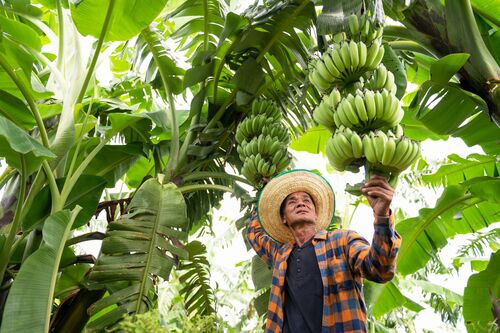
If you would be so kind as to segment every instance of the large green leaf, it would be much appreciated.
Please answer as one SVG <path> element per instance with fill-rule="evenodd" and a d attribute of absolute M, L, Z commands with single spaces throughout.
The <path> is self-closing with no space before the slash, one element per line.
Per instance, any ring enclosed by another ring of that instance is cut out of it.
<path fill-rule="evenodd" d="M 303 151 L 308 152 L 313 154 L 317 154 L 321 153 L 325 154 L 325 146 L 327 141 L 331 134 L 325 127 L 320 125 L 309 129 L 304 133 L 297 138 L 292 140 L 290 147 L 291 148 L 297 151 Z"/>
<path fill-rule="evenodd" d="M 267 265 L 259 256 L 255 255 L 252 259 L 252 280 L 256 291 L 267 288 L 271 287 L 272 271 Z"/>
<path fill-rule="evenodd" d="M 468 332 L 477 332 L 477 327 L 485 327 L 494 320 L 491 309 L 493 305 L 490 295 L 490 291 L 497 304 L 500 297 L 500 250 L 491 255 L 489 263 L 485 271 L 470 276 L 464 291 L 464 298 L 463 315 Z"/>
<path fill-rule="evenodd" d="M 153 302 L 156 277 L 168 279 L 172 267 L 177 261 L 177 256 L 186 257 L 187 253 L 176 245 L 179 240 L 186 240 L 187 213 L 184 199 L 182 195 L 172 183 L 161 185 L 156 179 L 149 179 L 138 189 L 128 207 L 128 213 L 108 225 L 106 237 L 103 241 L 99 258 L 89 278 L 88 285 L 91 290 L 105 288 L 109 290 L 110 295 L 92 305 L 88 312 L 93 315 L 103 311 L 104 314 L 90 322 L 87 327 L 91 331 L 98 331 L 113 324 L 120 319 L 124 313 L 142 313 L 153 307 Z"/>
<path fill-rule="evenodd" d="M 194 241 L 187 244 L 185 248 L 189 254 L 188 259 L 181 262 L 179 280 L 183 285 L 180 294 L 184 296 L 186 311 L 191 315 L 209 315 L 215 313 L 215 296 L 214 291 L 210 285 L 210 265 L 206 257 L 206 248 L 200 241 Z"/>
<path fill-rule="evenodd" d="M 21 154 L 26 158 L 29 173 L 30 173 L 37 169 L 43 160 L 56 157 L 52 152 L 7 118 L 0 116 L 0 157 L 4 157 L 9 165 L 21 170 Z"/>
<path fill-rule="evenodd" d="M 13 122 L 20 127 L 27 130 L 32 129 L 36 122 L 31 112 L 23 101 L 12 95 L 4 91 L 0 90 L 0 114 L 7 118 Z"/>
<path fill-rule="evenodd" d="M 89 222 L 90 218 L 94 215 L 103 191 L 106 185 L 105 179 L 98 176 L 84 174 L 77 180 L 75 185 L 69 195 L 64 206 L 65 209 L 72 209 L 77 205 L 81 207 L 81 211 L 73 224 L 74 229 Z M 23 218 L 22 223 L 23 231 L 27 232 L 35 227 L 45 219 L 50 213 L 51 201 L 50 190 L 49 186 L 45 186 L 37 195 L 25 217 Z M 60 191 L 63 187 L 65 179 L 58 179 L 56 182 Z"/>
<path fill-rule="evenodd" d="M 67 210 L 57 212 L 49 217 L 45 222 L 43 230 L 43 245 L 24 262 L 11 287 L 3 315 L 0 333 L 45 333 L 49 331 L 50 319 L 52 308 L 53 298 L 57 277 L 59 262 L 62 256 L 64 245 L 79 209 L 77 208 L 71 212 Z"/>
<path fill-rule="evenodd" d="M 457 85 L 449 83 L 444 84 L 431 81 L 426 81 L 420 88 L 410 107 L 414 109 L 415 113 L 415 117 L 430 129 L 438 134 L 444 134 L 459 137 L 469 146 L 480 144 L 486 152 L 496 153 L 500 152 L 500 146 L 497 144 L 500 139 L 500 133 L 497 126 L 488 118 L 486 104 L 477 96 L 459 88 Z"/>
<path fill-rule="evenodd" d="M 431 80 L 443 84 L 447 84 L 450 80 L 460 69 L 466 62 L 470 56 L 469 54 L 459 53 L 454 53 L 443 57 L 431 65 L 430 72 Z"/>
<path fill-rule="evenodd" d="M 136 144 L 118 145 L 107 145 L 101 149 L 97 155 L 93 158 L 84 172 L 84 174 L 94 175 L 105 178 L 107 183 L 106 187 L 114 187 L 116 183 L 128 170 L 144 153 L 142 144 Z M 77 162 L 84 159 L 89 151 L 94 148 L 101 141 L 96 138 L 88 143 L 85 148 L 85 152 L 80 152 Z"/>
<path fill-rule="evenodd" d="M 390 311 L 396 308 L 404 305 L 406 301 L 405 297 L 393 281 L 388 282 L 384 284 L 379 284 L 369 281 L 364 281 L 364 294 L 368 310 L 377 318 Z"/>
<path fill-rule="evenodd" d="M 470 1 L 474 11 L 478 13 L 486 18 L 498 27 L 500 26 L 500 7 L 497 0 L 472 0 Z"/>
<path fill-rule="evenodd" d="M 446 185 L 455 185 L 475 177 L 485 176 L 498 177 L 500 176 L 500 162 L 497 156 L 493 155 L 489 155 L 471 154 L 465 159 L 455 154 L 447 156 L 451 163 L 441 165 L 439 169 L 434 173 L 429 175 L 423 175 L 422 179 L 433 186 Z"/>
<path fill-rule="evenodd" d="M 110 41 L 127 40 L 137 35 L 154 20 L 166 5 L 167 0 L 114 0 L 115 2 L 110 23 L 106 36 L 106 40 Z M 82 0 L 80 1 L 71 3 L 71 14 L 74 22 L 79 32 L 83 35 L 91 35 L 99 38 L 109 4 L 111 0 Z"/>
<path fill-rule="evenodd" d="M 484 200 L 493 200 L 493 198 L 478 198 L 468 192 L 468 186 L 452 185 L 446 187 L 442 195 L 438 200 L 434 208 L 424 208 L 419 211 L 419 216 L 405 220 L 397 224 L 396 228 L 404 240 L 398 255 L 398 272 L 405 274 L 410 274 L 423 267 L 431 259 L 431 254 L 436 252 L 447 244 L 449 238 L 459 234 L 465 234 L 479 230 L 497 221 L 500 213 L 500 206 L 494 202 L 489 202 Z M 476 181 L 475 185 L 493 189 L 498 183 L 488 178 L 480 183 Z"/>

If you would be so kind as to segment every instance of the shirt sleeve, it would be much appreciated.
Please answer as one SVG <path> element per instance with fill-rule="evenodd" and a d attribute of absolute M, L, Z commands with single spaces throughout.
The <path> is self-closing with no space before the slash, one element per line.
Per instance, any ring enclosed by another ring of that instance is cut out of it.
<path fill-rule="evenodd" d="M 269 267 L 273 267 L 273 263 L 278 251 L 279 243 L 274 240 L 268 235 L 264 232 L 258 220 L 255 210 L 251 215 L 249 224 L 247 228 L 247 238 L 249 242 L 259 257 L 266 262 Z"/>
<path fill-rule="evenodd" d="M 372 281 L 381 283 L 389 281 L 393 278 L 396 268 L 396 259 L 401 243 L 401 236 L 395 231 L 392 214 L 390 217 L 375 217 L 373 242 L 371 246 L 364 238 L 354 231 L 348 231 L 347 236 L 347 248 L 349 264 L 353 271 Z"/>

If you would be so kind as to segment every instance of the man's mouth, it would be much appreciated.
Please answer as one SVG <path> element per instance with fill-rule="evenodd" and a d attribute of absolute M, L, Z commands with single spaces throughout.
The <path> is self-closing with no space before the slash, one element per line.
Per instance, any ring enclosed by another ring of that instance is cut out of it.
<path fill-rule="evenodd" d="M 295 213 L 300 214 L 306 213 L 307 215 L 308 211 L 306 210 L 299 210 Z"/>

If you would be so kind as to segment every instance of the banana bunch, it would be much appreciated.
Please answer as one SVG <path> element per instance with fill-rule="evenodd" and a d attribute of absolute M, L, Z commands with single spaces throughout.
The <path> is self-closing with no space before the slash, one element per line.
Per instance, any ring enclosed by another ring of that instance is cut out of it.
<path fill-rule="evenodd" d="M 326 144 L 326 155 L 331 165 L 339 171 L 343 171 L 354 161 L 361 158 L 363 155 L 363 143 L 361 138 L 357 132 L 343 126 L 340 126 L 332 137 L 330 137 Z"/>
<path fill-rule="evenodd" d="M 384 88 L 381 93 L 370 90 L 362 91 L 358 90 L 355 95 L 349 94 L 339 102 L 337 107 L 333 115 L 334 122 L 337 127 L 343 126 L 362 131 L 382 127 L 391 127 L 396 126 L 400 122 L 404 115 L 399 99 Z"/>
<path fill-rule="evenodd" d="M 376 91 L 380 91 L 384 89 L 388 90 L 392 95 L 396 94 L 397 87 L 395 83 L 395 78 L 393 73 L 387 70 L 387 68 L 382 64 L 380 64 L 375 71 L 372 72 L 370 77 L 367 80 L 364 85 L 366 89 L 368 89 Z"/>
<path fill-rule="evenodd" d="M 358 17 L 357 15 L 353 14 L 348 17 L 348 22 L 350 35 L 351 39 L 356 40 L 362 41 L 368 44 L 375 40 L 382 38 L 383 30 L 383 26 L 376 26 L 370 19 L 366 14 Z"/>
<path fill-rule="evenodd" d="M 249 181 L 258 186 L 263 177 L 270 177 L 286 168 L 290 162 L 291 158 L 287 150 L 290 139 L 287 128 L 281 123 L 282 115 L 280 110 L 273 101 L 262 99 L 256 99 L 253 103 L 248 117 L 241 122 L 236 130 L 235 138 L 238 144 L 236 149 L 243 164 L 241 172 Z"/>
<path fill-rule="evenodd" d="M 376 130 L 363 135 L 362 139 L 363 147 L 363 153 L 368 161 L 374 166 L 391 171 L 400 172 L 404 170 L 417 160 L 420 154 L 420 144 L 416 141 L 414 141 L 403 136 L 399 137 L 390 133 L 389 135 L 380 130 Z"/>
<path fill-rule="evenodd" d="M 341 85 L 356 80 L 367 71 L 375 70 L 381 61 L 384 54 L 384 48 L 379 39 L 375 39 L 369 46 L 362 41 L 356 42 L 353 40 L 332 44 L 326 52 L 319 58 L 313 59 L 309 64 L 309 72 L 308 76 L 311 83 L 321 92 L 329 92 L 332 87 Z"/>

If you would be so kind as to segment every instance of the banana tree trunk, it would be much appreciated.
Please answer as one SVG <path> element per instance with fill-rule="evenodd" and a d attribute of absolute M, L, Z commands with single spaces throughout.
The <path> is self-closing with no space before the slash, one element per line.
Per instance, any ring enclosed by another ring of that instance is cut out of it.
<path fill-rule="evenodd" d="M 469 0 L 452 0 L 445 1 L 445 7 L 439 5 L 439 1 L 427 0 L 417 0 L 404 11 L 405 18 L 404 25 L 410 29 L 419 31 L 429 36 L 432 45 L 439 57 L 452 53 L 469 53 L 471 56 L 468 62 L 458 73 L 462 88 L 478 95 L 487 103 L 490 116 L 496 124 L 500 127 L 500 68 L 486 46 L 475 21 L 471 5 Z"/>

